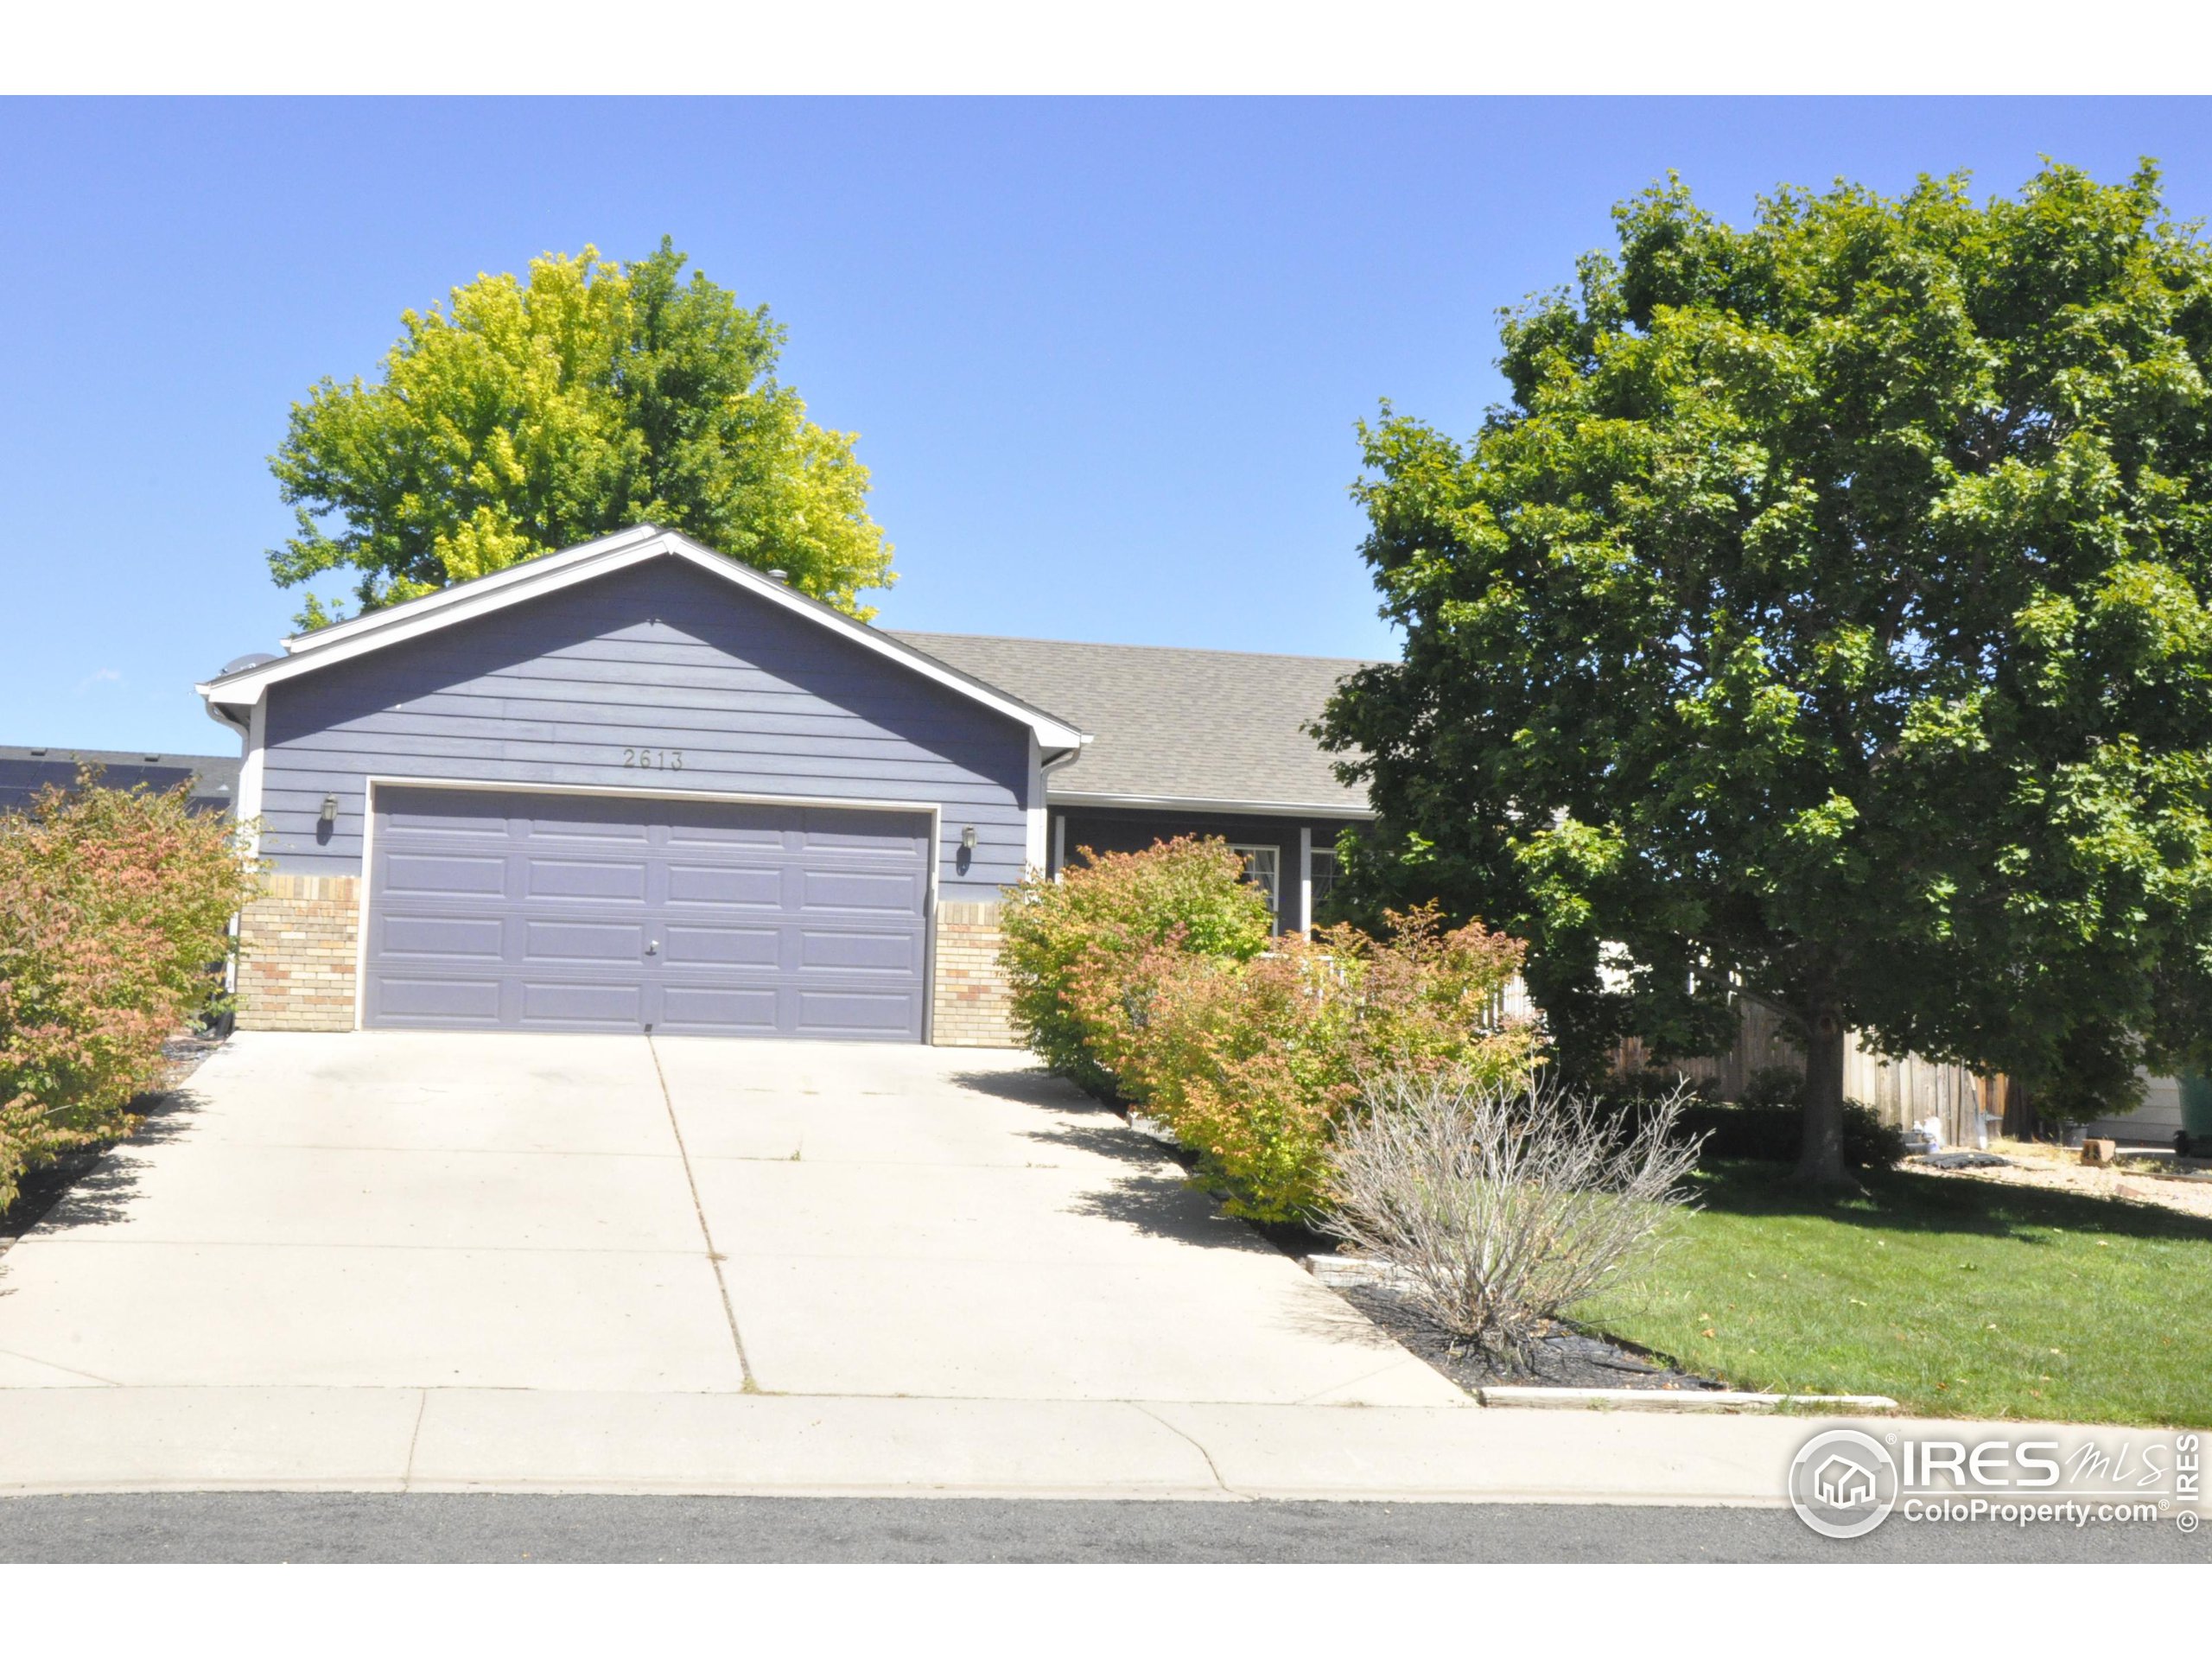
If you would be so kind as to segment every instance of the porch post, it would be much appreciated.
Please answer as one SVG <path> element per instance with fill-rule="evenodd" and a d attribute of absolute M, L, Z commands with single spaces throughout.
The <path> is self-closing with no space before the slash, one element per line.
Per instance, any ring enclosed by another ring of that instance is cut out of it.
<path fill-rule="evenodd" d="M 1298 929 L 1301 934 L 1310 934 L 1313 917 L 1313 891 L 1312 871 L 1313 836 L 1311 824 L 1301 824 L 1300 830 Z"/>

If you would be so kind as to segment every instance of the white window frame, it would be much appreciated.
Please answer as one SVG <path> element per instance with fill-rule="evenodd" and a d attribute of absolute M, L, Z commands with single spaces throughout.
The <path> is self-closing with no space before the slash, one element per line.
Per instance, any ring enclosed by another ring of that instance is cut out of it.
<path fill-rule="evenodd" d="M 1230 850 L 1244 861 L 1244 879 L 1261 890 L 1267 897 L 1270 918 L 1279 927 L 1281 921 L 1282 861 L 1281 846 L 1272 843 L 1243 843 L 1230 842 Z M 1263 882 L 1255 877 L 1255 866 L 1261 861 L 1262 855 L 1268 878 Z"/>

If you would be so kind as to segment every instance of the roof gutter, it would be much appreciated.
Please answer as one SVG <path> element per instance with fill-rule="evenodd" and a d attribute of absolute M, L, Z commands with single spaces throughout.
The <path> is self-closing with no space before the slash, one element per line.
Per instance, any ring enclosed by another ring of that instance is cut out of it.
<path fill-rule="evenodd" d="M 208 717 L 238 734 L 243 741 L 250 737 L 250 725 L 247 720 L 235 717 L 226 711 L 226 707 L 207 697 L 202 687 L 203 708 Z"/>
<path fill-rule="evenodd" d="M 1211 813 L 1224 816 L 1263 816 L 1360 821 L 1371 820 L 1378 816 L 1372 807 L 1344 804 L 1291 803 L 1198 798 L 1159 797 L 1071 791 L 1048 795 L 1048 804 L 1055 806 Z"/>

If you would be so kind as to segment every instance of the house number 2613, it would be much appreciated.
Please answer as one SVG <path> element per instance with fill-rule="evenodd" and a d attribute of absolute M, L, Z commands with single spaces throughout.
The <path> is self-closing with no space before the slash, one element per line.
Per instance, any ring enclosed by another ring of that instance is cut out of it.
<path fill-rule="evenodd" d="M 684 765 L 681 750 L 624 747 L 622 765 L 626 768 L 682 770 Z"/>

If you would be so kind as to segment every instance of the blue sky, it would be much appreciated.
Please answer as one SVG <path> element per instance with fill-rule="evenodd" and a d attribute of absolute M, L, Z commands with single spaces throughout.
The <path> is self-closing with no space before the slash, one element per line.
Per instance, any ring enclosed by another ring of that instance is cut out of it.
<path fill-rule="evenodd" d="M 32 101 L 0 102 L 0 223 L 11 233 L 10 338 L 0 360 L 0 505 L 6 509 L 0 741 L 189 751 L 226 747 L 189 688 L 230 657 L 274 645 L 299 601 L 269 582 L 263 554 L 289 524 L 264 466 L 292 404 L 318 376 L 372 373 L 406 308 L 485 270 L 518 270 L 543 249 L 642 255 L 668 232 L 714 279 L 771 307 L 791 332 L 783 370 L 823 423 L 858 432 L 902 580 L 880 603 L 892 626 L 1346 655 L 1390 651 L 1358 557 L 1354 424 L 1382 399 L 1463 432 L 1501 392 L 1492 365 L 1496 308 L 1570 276 L 1576 255 L 1610 241 L 1609 206 L 1673 168 L 1724 217 L 1743 218 L 1760 189 L 1847 177 L 1893 191 L 1923 171 L 1971 170 L 1982 194 L 2015 189 L 2046 153 L 2113 178 L 2156 155 L 2178 214 L 2212 213 L 2212 124 L 2201 101 L 1646 99 L 1296 101 Z"/>

